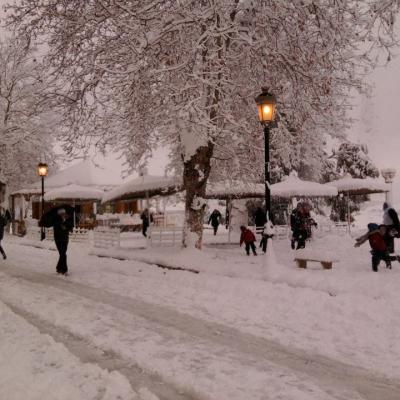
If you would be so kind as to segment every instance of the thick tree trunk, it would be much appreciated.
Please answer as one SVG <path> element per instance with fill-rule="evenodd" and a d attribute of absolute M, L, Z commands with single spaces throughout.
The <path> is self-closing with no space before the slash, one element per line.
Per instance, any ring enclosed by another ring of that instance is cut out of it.
<path fill-rule="evenodd" d="M 184 174 L 183 179 L 186 192 L 185 215 L 185 226 L 183 238 L 183 247 L 194 247 L 201 249 L 202 245 L 203 223 L 206 203 L 205 202 L 206 187 L 211 167 L 210 163 L 213 152 L 213 145 L 209 142 L 208 145 L 199 147 L 194 155 L 188 161 L 184 162 Z"/>

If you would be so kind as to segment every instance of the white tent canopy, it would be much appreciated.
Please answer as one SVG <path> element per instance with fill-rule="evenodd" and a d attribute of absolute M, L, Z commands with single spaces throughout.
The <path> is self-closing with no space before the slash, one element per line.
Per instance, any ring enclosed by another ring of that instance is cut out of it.
<path fill-rule="evenodd" d="M 208 183 L 206 191 L 206 198 L 223 199 L 248 198 L 261 198 L 265 197 L 265 186 L 262 184 L 249 183 L 245 183 L 237 181 L 227 181 L 225 182 Z"/>
<path fill-rule="evenodd" d="M 73 184 L 54 189 L 47 192 L 44 197 L 45 201 L 64 200 L 102 200 L 104 193 L 104 191 L 89 187 Z"/>
<path fill-rule="evenodd" d="M 129 180 L 125 183 L 106 193 L 103 198 L 103 202 L 131 199 L 134 198 L 141 198 L 150 197 L 158 195 L 169 195 L 181 191 L 183 187 L 182 178 L 178 177 L 171 177 L 147 175 L 145 175 Z"/>
<path fill-rule="evenodd" d="M 271 195 L 274 197 L 288 198 L 299 197 L 333 197 L 337 195 L 338 191 L 336 187 L 325 184 L 320 184 L 316 182 L 306 181 L 299 179 L 296 175 L 292 174 L 283 181 L 272 185 L 271 186 Z"/>
<path fill-rule="evenodd" d="M 381 193 L 390 191 L 390 186 L 387 184 L 377 179 L 371 178 L 360 179 L 358 178 L 353 178 L 349 176 L 328 183 L 327 185 L 336 187 L 339 193 L 347 193 L 351 195 L 357 195 L 377 193 Z"/>

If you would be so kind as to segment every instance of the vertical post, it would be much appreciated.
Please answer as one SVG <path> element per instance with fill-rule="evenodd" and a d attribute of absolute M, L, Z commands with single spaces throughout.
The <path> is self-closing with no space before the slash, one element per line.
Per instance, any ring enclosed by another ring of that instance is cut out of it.
<path fill-rule="evenodd" d="M 42 191 L 41 196 L 41 216 L 45 215 L 44 214 L 44 176 L 41 176 L 41 186 Z M 44 240 L 45 238 L 45 228 L 43 227 L 41 227 L 41 240 Z"/>
<path fill-rule="evenodd" d="M 146 191 L 146 200 L 147 212 L 148 222 L 149 224 L 146 239 L 146 247 L 149 248 L 151 244 L 150 239 L 150 238 L 152 231 L 152 226 L 150 216 L 150 206 L 149 195 L 149 191 Z"/>
<path fill-rule="evenodd" d="M 265 152 L 265 209 L 266 219 L 267 223 L 270 219 L 271 215 L 271 204 L 270 181 L 270 166 L 269 143 L 269 138 L 270 134 L 269 125 L 265 123 L 264 130 Z"/>
<path fill-rule="evenodd" d="M 347 195 L 347 206 L 348 228 L 348 232 L 350 235 L 351 229 L 351 221 L 350 204 L 350 192 L 348 192 Z"/>

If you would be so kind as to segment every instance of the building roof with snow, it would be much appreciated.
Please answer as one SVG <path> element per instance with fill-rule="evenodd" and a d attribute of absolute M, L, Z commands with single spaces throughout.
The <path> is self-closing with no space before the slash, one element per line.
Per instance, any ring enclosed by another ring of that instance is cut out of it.
<path fill-rule="evenodd" d="M 105 191 L 91 187 L 83 186 L 72 184 L 63 187 L 57 188 L 47 191 L 44 197 L 45 201 L 64 200 L 102 200 Z"/>
<path fill-rule="evenodd" d="M 94 188 L 100 190 L 109 190 L 121 184 L 122 183 L 122 179 L 119 174 L 106 167 L 102 167 L 93 163 L 89 158 L 85 160 L 54 173 L 45 178 L 45 191 L 68 186 L 69 185 L 77 185 L 90 188 Z M 40 193 L 41 185 L 41 181 L 35 182 L 35 184 L 12 193 L 13 195 L 24 194 L 36 194 Z"/>
<path fill-rule="evenodd" d="M 182 177 L 170 177 L 162 176 L 144 175 L 133 179 L 131 179 L 105 194 L 103 198 L 103 202 L 141 198 L 150 197 L 158 195 L 166 196 L 183 190 Z"/>

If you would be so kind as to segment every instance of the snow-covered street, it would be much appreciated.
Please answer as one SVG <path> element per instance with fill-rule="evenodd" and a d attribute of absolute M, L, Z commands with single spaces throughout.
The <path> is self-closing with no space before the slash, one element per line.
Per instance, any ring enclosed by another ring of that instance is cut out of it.
<path fill-rule="evenodd" d="M 208 264 L 219 255 L 232 260 L 232 271 L 253 269 L 253 273 L 226 275 L 226 269 L 216 273 L 205 268 L 198 274 L 181 271 L 168 271 L 146 263 L 132 260 L 122 261 L 87 255 L 87 248 L 73 243 L 69 251 L 70 277 L 58 277 L 53 269 L 58 255 L 53 251 L 25 246 L 20 239 L 8 238 L 6 242 L 9 258 L 0 268 L 1 334 L 1 369 L 8 372 L 0 379 L 0 397 L 10 399 L 69 399 L 74 392 L 75 398 L 90 399 L 334 399 L 398 399 L 400 315 L 397 306 L 400 271 L 397 264 L 391 272 L 382 269 L 378 275 L 370 272 L 367 249 L 356 249 L 354 254 L 362 255 L 355 268 L 345 271 L 351 256 L 331 271 L 312 269 L 298 272 L 287 251 L 281 261 L 288 269 L 280 274 L 262 275 L 262 258 L 246 258 L 240 249 L 207 249 L 203 261 Z M 289 244 L 278 241 L 275 247 L 284 249 Z M 282 283 L 290 271 L 293 280 Z"/>

